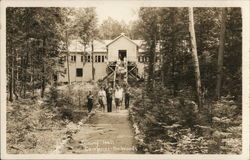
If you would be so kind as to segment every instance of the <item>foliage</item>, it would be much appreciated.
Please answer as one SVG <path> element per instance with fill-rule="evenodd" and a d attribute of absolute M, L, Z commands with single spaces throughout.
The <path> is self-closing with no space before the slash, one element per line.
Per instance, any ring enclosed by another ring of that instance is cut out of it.
<path fill-rule="evenodd" d="M 230 153 L 237 154 L 241 154 L 241 113 L 240 108 L 241 104 L 238 104 L 226 97 L 219 102 L 211 102 L 203 106 L 211 105 L 211 114 L 207 111 L 202 111 L 198 112 L 197 106 L 194 102 L 187 98 L 183 99 L 182 97 L 172 97 L 170 91 L 164 90 L 164 86 L 156 88 L 152 94 L 146 94 L 146 92 L 140 89 L 133 90 L 134 96 L 138 98 L 134 101 L 133 106 L 130 110 L 130 118 L 132 121 L 136 133 L 138 148 L 142 153 L 158 153 L 195 154 L 199 153 L 208 154 L 225 154 Z"/>
<path fill-rule="evenodd" d="M 99 34 L 99 38 L 103 40 L 112 40 L 117 37 L 122 33 L 123 33 L 127 36 L 132 39 L 142 39 L 141 32 L 141 31 L 139 28 L 139 22 L 135 20 L 136 21 L 132 21 L 127 24 L 123 21 L 118 21 L 109 17 L 103 21 L 102 22 L 98 28 Z"/>
<path fill-rule="evenodd" d="M 45 90 L 48 84 L 52 86 L 54 85 L 58 75 L 62 73 L 61 69 L 63 62 L 61 59 L 67 46 L 66 45 L 69 39 L 76 38 L 80 38 L 81 42 L 85 46 L 95 38 L 97 34 L 97 22 L 95 10 L 94 8 L 83 8 L 79 9 L 73 8 L 58 8 L 54 7 L 40 8 L 39 7 L 35 8 L 9 7 L 6 12 L 7 28 L 6 34 L 7 50 L 7 74 L 8 82 L 7 86 L 9 95 L 8 99 L 13 102 L 13 93 L 18 100 L 18 97 L 25 98 L 32 96 L 33 98 L 35 95 L 35 89 L 41 89 L 41 97 L 44 97 Z"/>
<path fill-rule="evenodd" d="M 37 105 L 34 101 L 30 100 L 18 100 L 20 101 L 14 103 L 10 105 L 8 105 L 7 118 L 7 147 L 9 151 L 20 153 L 27 149 L 34 149 L 37 145 L 38 138 L 35 136 L 34 131 L 38 128 L 44 127 L 43 126 L 44 121 L 41 121 L 40 117 L 42 116 L 42 115 Z"/>
<path fill-rule="evenodd" d="M 55 86 L 51 86 L 48 94 L 48 103 L 52 104 L 52 106 L 58 105 L 58 101 L 59 95 L 58 90 Z"/>
<path fill-rule="evenodd" d="M 157 81 L 161 81 L 167 88 L 172 90 L 172 94 L 175 96 L 179 95 L 180 91 L 187 89 L 194 93 L 195 87 L 195 79 L 192 58 L 191 60 L 190 38 L 188 28 L 188 12 L 187 8 L 140 8 L 138 24 L 141 32 L 138 32 L 145 41 L 144 43 L 146 51 L 145 55 L 150 57 L 151 61 L 147 62 L 148 68 L 146 72 L 151 79 L 150 82 Z M 217 55 L 219 44 L 220 23 L 221 9 L 219 8 L 194 8 L 195 27 L 198 53 L 200 65 L 201 81 L 204 98 L 214 98 L 217 69 Z M 227 8 L 228 12 L 228 18 L 226 26 L 226 38 L 224 58 L 222 96 L 232 95 L 239 101 L 241 101 L 241 89 L 242 85 L 241 78 L 241 44 L 242 43 L 241 36 L 242 27 L 241 12 L 240 8 Z M 157 43 L 156 47 L 159 52 L 154 54 L 151 43 Z M 158 57 L 162 57 L 160 63 L 158 63 Z M 158 67 L 160 70 L 156 71 Z M 160 72 L 160 74 L 155 73 Z"/>
<path fill-rule="evenodd" d="M 242 29 L 240 8 L 228 8 L 228 18 L 226 26 L 226 35 L 225 52 L 223 72 L 224 72 L 222 98 L 220 101 L 214 101 L 217 67 L 217 56 L 219 40 L 220 26 L 221 25 L 220 18 L 221 8 L 195 8 L 194 12 L 196 37 L 197 41 L 198 53 L 203 91 L 203 99 L 204 107 L 198 109 L 197 104 L 193 101 L 196 99 L 195 92 L 195 81 L 193 63 L 191 58 L 190 39 L 188 28 L 188 16 L 187 8 L 141 8 L 139 15 L 140 19 L 138 24 L 141 28 L 141 35 L 145 41 L 146 56 L 149 56 L 152 60 L 147 63 L 148 67 L 146 72 L 150 78 L 140 89 L 135 90 L 135 97 L 139 97 L 134 102 L 130 114 L 136 134 L 138 147 L 141 152 L 158 153 L 167 153 L 190 154 L 203 153 L 207 154 L 211 153 L 220 154 L 230 153 L 237 154 L 241 154 L 241 119 L 242 115 L 241 104 L 241 91 L 242 87 L 241 76 L 241 29 Z M 152 43 L 159 47 L 159 52 L 153 52 L 154 47 Z M 162 61 L 157 63 L 157 53 L 162 57 Z M 240 57 L 234 62 L 236 53 Z M 160 74 L 156 74 L 157 64 L 158 66 Z M 229 50 L 237 49 L 239 50 L 233 53 Z M 151 83 L 150 86 L 145 87 L 147 83 Z M 233 35 L 237 35 L 233 40 Z"/>
<path fill-rule="evenodd" d="M 77 34 L 77 37 L 79 37 L 81 41 L 81 43 L 85 46 L 89 44 L 89 42 L 93 41 L 96 37 L 97 35 L 97 30 L 96 26 L 97 20 L 97 16 L 95 12 L 95 8 L 82 8 L 77 11 L 75 23 L 74 30 Z"/>
<path fill-rule="evenodd" d="M 107 39 L 111 40 L 117 37 L 122 33 L 126 33 L 124 34 L 127 35 L 129 34 L 128 26 L 127 26 L 124 21 L 120 22 L 111 18 L 112 17 L 108 17 L 107 19 L 103 21 L 101 25 L 99 26 L 98 31 L 99 29 L 100 39 Z"/>
<path fill-rule="evenodd" d="M 60 47 L 61 36 L 59 26 L 63 24 L 60 8 L 17 8 L 9 7 L 6 12 L 7 28 L 6 34 L 7 50 L 7 64 L 8 86 L 9 88 L 10 100 L 14 100 L 12 98 L 13 91 L 17 98 L 17 94 L 25 99 L 26 95 L 26 92 L 32 90 L 34 95 L 34 89 L 37 87 L 41 88 L 41 96 L 43 97 L 45 89 L 47 83 L 52 82 L 54 77 L 58 72 L 58 66 L 61 66 L 58 62 L 58 58 Z"/>

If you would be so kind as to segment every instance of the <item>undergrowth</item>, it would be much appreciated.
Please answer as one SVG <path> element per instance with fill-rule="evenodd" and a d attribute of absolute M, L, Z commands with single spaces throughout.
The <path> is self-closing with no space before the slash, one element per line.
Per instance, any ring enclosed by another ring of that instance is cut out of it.
<path fill-rule="evenodd" d="M 65 126 L 71 122 L 76 123 L 82 119 L 83 117 L 87 116 L 87 112 L 85 104 L 86 102 L 86 94 L 89 89 L 84 88 L 84 85 L 73 85 L 69 86 L 55 87 L 50 87 L 49 91 L 46 93 L 46 97 L 43 99 L 37 97 L 32 99 L 28 97 L 25 99 L 21 99 L 17 100 L 12 103 L 7 103 L 7 152 L 16 154 L 21 153 L 47 153 L 54 149 L 57 141 L 64 134 L 64 130 Z M 96 90 L 92 85 L 90 89 Z"/>
<path fill-rule="evenodd" d="M 241 138 L 242 138 L 241 104 L 234 101 L 231 96 L 224 97 L 219 101 L 210 101 L 205 103 L 202 109 L 198 109 L 198 107 L 191 97 L 175 97 L 171 96 L 166 88 L 160 87 L 156 88 L 148 94 L 143 89 L 138 88 L 133 91 L 134 97 L 135 97 L 132 108 L 130 110 L 130 118 L 136 131 L 137 146 L 140 153 L 158 153 L 181 154 L 240 154 L 242 146 Z"/>

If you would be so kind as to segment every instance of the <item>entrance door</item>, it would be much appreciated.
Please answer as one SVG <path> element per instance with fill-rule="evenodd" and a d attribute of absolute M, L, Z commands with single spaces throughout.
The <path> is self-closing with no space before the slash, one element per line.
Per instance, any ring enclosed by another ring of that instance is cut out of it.
<path fill-rule="evenodd" d="M 127 57 L 127 51 L 125 50 L 119 50 L 118 53 L 118 58 L 122 61 L 124 61 L 124 58 Z"/>

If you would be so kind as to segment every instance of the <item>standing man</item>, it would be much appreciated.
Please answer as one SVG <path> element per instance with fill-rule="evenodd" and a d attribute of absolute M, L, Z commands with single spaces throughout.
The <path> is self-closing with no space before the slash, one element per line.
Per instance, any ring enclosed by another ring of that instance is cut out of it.
<path fill-rule="evenodd" d="M 93 95 L 91 91 L 89 91 L 89 94 L 87 96 L 87 104 L 88 112 L 89 114 L 92 110 L 93 106 Z"/>
<path fill-rule="evenodd" d="M 125 109 L 128 109 L 129 107 L 130 95 L 131 95 L 130 91 L 130 87 L 128 85 L 125 91 Z"/>
<path fill-rule="evenodd" d="M 113 91 L 111 85 L 111 83 L 106 90 L 107 105 L 107 110 L 108 112 L 112 112 L 112 98 L 113 100 L 112 95 Z"/>
<path fill-rule="evenodd" d="M 106 93 L 103 88 L 104 87 L 101 87 L 98 93 L 98 101 L 100 106 L 102 110 L 102 112 L 105 112 L 105 107 Z"/>

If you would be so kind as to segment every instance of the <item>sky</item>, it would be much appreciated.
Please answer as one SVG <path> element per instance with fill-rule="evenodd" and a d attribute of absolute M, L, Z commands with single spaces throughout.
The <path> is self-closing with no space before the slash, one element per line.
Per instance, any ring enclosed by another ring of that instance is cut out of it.
<path fill-rule="evenodd" d="M 108 19 L 106 18 L 110 17 L 116 20 L 120 21 L 124 20 L 123 21 L 128 24 L 130 22 L 128 21 L 136 20 L 138 17 L 137 12 L 139 8 L 139 6 L 133 4 L 127 3 L 121 3 L 109 4 L 101 3 L 103 4 L 99 4 L 96 6 L 96 10 L 98 18 L 98 23 L 101 24 L 103 20 Z"/>

